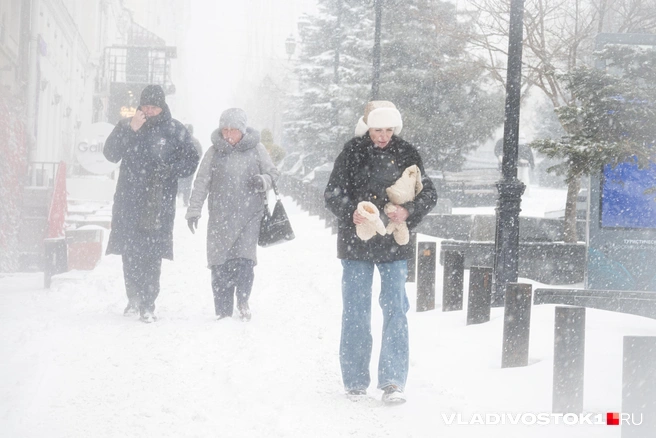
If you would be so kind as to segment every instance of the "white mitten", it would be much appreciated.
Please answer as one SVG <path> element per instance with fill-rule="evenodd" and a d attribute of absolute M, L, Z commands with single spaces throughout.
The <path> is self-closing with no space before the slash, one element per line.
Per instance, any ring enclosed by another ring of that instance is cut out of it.
<path fill-rule="evenodd" d="M 410 235 L 406 222 L 397 223 L 390 220 L 386 228 L 386 234 L 393 234 L 395 241 L 400 245 L 404 245 L 408 243 Z M 390 203 L 385 205 L 384 210 L 386 214 L 396 210 L 398 208 L 394 204 Z"/>
<path fill-rule="evenodd" d="M 365 217 L 366 222 L 356 225 L 356 233 L 362 240 L 366 241 L 372 238 L 377 232 L 382 235 L 386 234 L 386 229 L 380 217 L 380 213 L 377 207 L 373 203 L 366 201 L 361 201 L 358 205 L 357 210 L 361 216 Z"/>

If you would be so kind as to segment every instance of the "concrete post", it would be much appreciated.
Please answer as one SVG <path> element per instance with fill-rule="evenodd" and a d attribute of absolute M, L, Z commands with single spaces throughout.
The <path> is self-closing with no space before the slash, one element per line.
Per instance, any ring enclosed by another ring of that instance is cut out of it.
<path fill-rule="evenodd" d="M 483 323 L 490 321 L 491 301 L 491 296 L 493 269 L 489 267 L 472 266 L 470 269 L 469 286 L 467 313 L 467 325 Z"/>
<path fill-rule="evenodd" d="M 553 384 L 552 413 L 583 413 L 584 380 L 585 334 L 585 323 L 586 309 L 582 307 L 566 307 L 558 306 L 555 310 L 554 340 Z"/>
<path fill-rule="evenodd" d="M 624 336 L 623 347 L 622 396 L 622 411 L 620 415 L 621 438 L 651 438 L 656 437 L 656 336 Z"/>
<path fill-rule="evenodd" d="M 502 362 L 502 368 L 525 366 L 528 364 L 529 346 L 530 324 L 532 296 L 532 285 L 528 284 L 514 283 L 508 283 L 505 300 L 503 339 Z"/>
<path fill-rule="evenodd" d="M 444 251 L 443 289 L 443 296 L 442 311 L 462 310 L 463 298 L 464 268 L 464 255 L 456 251 Z"/>
<path fill-rule="evenodd" d="M 431 310 L 435 309 L 435 294 L 436 260 L 436 242 L 419 242 L 417 250 L 417 302 L 416 306 L 417 312 Z"/>

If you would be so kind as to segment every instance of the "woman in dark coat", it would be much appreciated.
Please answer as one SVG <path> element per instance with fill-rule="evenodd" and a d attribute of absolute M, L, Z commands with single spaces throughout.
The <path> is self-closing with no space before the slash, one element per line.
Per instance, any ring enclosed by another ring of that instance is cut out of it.
<path fill-rule="evenodd" d="M 381 281 L 379 303 L 383 313 L 383 330 L 378 368 L 378 388 L 383 390 L 383 401 L 390 404 L 405 402 L 404 390 L 409 366 L 409 339 L 406 313 L 409 307 L 405 289 L 407 274 L 407 260 L 413 256 L 413 248 L 407 244 L 398 244 L 392 234 L 385 234 L 384 226 L 390 221 L 397 223 L 406 222 L 408 229 L 413 229 L 436 204 L 437 194 L 432 182 L 425 174 L 421 157 L 417 149 L 397 136 L 402 128 L 401 115 L 390 101 L 373 101 L 368 104 L 356 131 L 356 136 L 346 144 L 337 158 L 325 191 L 326 206 L 338 219 L 337 255 L 343 266 L 342 287 L 343 308 L 340 350 L 340 360 L 343 382 L 348 395 L 354 397 L 364 395 L 370 383 L 369 367 L 372 349 L 371 320 L 372 287 L 374 268 L 379 270 Z M 382 213 L 389 200 L 386 189 L 394 184 L 406 169 L 415 165 L 421 171 L 423 188 L 412 201 L 399 205 L 388 213 Z M 368 203 L 376 219 L 383 222 L 383 232 L 365 240 L 358 235 L 357 226 L 366 224 L 367 218 L 361 214 L 358 206 L 361 202 Z"/>
<path fill-rule="evenodd" d="M 163 258 L 173 259 L 173 229 L 178 178 L 189 176 L 196 170 L 199 160 L 191 135 L 180 122 L 172 118 L 162 88 L 158 85 L 149 85 L 142 92 L 139 107 L 133 117 L 119 122 L 106 141 L 103 152 L 106 158 L 112 162 L 121 161 L 112 214 L 112 226 L 106 254 L 122 254 L 123 268 L 128 304 L 124 313 L 128 315 L 139 311 L 142 322 L 151 322 L 155 320 L 153 312 L 160 287 L 161 262 Z"/>

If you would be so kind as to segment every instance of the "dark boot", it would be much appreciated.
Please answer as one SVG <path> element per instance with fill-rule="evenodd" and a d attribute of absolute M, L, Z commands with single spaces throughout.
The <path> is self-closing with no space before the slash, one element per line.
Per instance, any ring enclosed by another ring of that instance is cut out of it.
<path fill-rule="evenodd" d="M 254 264 L 252 260 L 240 258 L 235 260 L 235 276 L 237 303 L 237 307 L 240 319 L 245 322 L 250 321 L 252 317 L 248 301 L 250 297 L 254 280 L 254 272 L 253 268 Z"/>
<path fill-rule="evenodd" d="M 234 304 L 234 285 L 231 280 L 229 273 L 226 269 L 226 264 L 222 265 L 215 265 L 211 267 L 212 273 L 212 287 L 214 302 L 216 318 L 221 319 L 232 316 Z"/>

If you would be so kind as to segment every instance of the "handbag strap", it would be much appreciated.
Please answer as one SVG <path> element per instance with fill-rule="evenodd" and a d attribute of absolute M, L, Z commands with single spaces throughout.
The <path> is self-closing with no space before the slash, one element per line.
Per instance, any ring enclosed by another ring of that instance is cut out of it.
<path fill-rule="evenodd" d="M 275 194 L 276 200 L 281 200 L 279 192 L 275 183 L 272 178 L 272 187 Z M 264 205 L 268 212 L 268 197 L 266 191 L 265 193 L 264 200 Z"/>
<path fill-rule="evenodd" d="M 276 185 L 275 180 L 274 182 L 272 178 L 272 187 L 275 194 L 277 200 L 281 199 L 280 198 L 280 195 Z"/>

